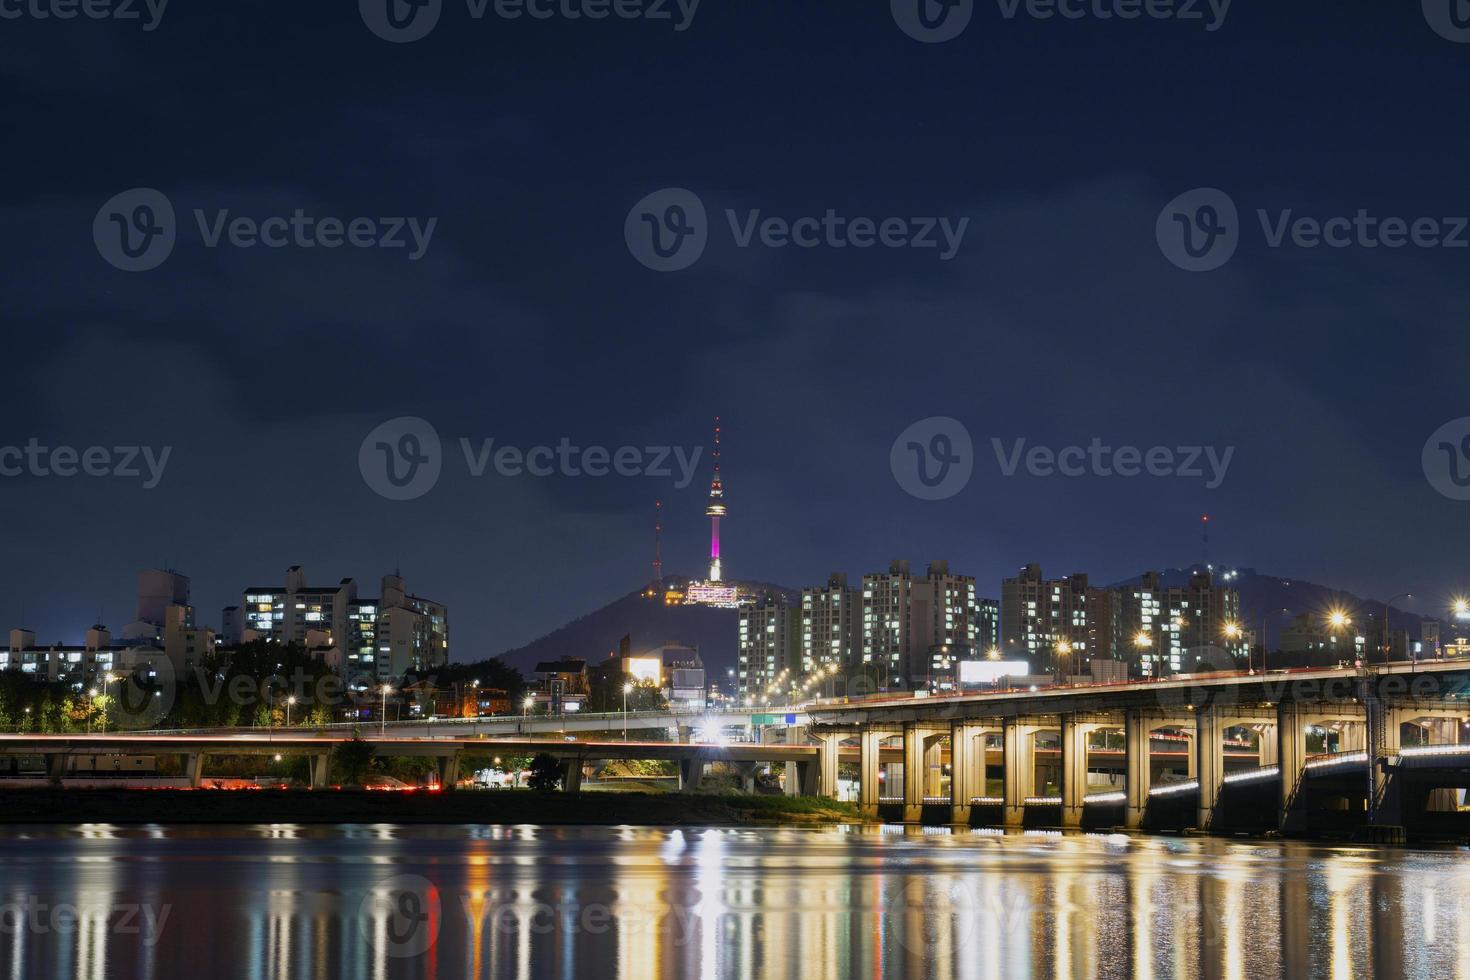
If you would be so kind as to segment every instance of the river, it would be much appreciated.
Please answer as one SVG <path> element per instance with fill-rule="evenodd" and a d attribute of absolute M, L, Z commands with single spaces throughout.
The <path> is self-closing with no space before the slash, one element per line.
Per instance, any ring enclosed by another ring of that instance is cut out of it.
<path fill-rule="evenodd" d="M 845 980 L 849 978 L 982 977 L 1470 977 L 1470 854 L 1462 850 L 1383 850 L 1227 839 L 869 828 L 806 829 L 324 826 L 128 827 L 95 824 L 72 827 L 10 827 L 0 843 L 0 978 L 93 978 L 516 978 Z"/>

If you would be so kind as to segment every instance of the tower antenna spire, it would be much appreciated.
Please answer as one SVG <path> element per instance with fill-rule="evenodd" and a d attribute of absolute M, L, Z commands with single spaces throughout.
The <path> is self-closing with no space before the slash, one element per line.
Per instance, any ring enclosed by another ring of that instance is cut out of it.
<path fill-rule="evenodd" d="M 721 457 L 721 419 L 717 416 L 714 421 L 713 473 L 706 513 L 711 521 L 711 544 L 710 567 L 708 581 L 718 582 L 722 581 L 722 569 L 720 547 L 720 520 L 727 512 L 723 497 L 723 487 L 720 467 Z"/>
<path fill-rule="evenodd" d="M 662 504 L 660 499 L 655 501 L 655 551 L 652 564 L 654 575 L 655 586 L 662 586 L 661 533 L 661 512 Z"/>

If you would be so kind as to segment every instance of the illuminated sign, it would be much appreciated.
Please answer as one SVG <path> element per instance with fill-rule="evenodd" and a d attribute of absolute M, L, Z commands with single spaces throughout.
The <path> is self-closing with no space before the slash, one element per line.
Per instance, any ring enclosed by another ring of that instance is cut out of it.
<path fill-rule="evenodd" d="M 662 670 L 662 660 L 658 657 L 627 657 L 624 662 L 625 673 L 631 676 L 637 683 L 649 683 L 657 685 L 661 682 Z"/>

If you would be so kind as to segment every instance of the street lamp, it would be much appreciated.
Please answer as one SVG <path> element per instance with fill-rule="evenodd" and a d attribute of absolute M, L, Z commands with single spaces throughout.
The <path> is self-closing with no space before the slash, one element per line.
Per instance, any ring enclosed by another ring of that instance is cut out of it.
<path fill-rule="evenodd" d="M 295 696 L 288 696 L 286 703 L 286 716 L 285 727 L 290 728 L 290 709 L 296 702 Z"/>
<path fill-rule="evenodd" d="M 1262 650 L 1262 667 L 1261 669 L 1263 674 L 1267 672 L 1267 653 L 1266 624 L 1271 616 L 1290 612 L 1286 607 L 1282 607 L 1266 612 L 1262 617 L 1262 625 L 1260 639 Z"/>
<path fill-rule="evenodd" d="M 392 690 L 389 684 L 385 683 L 380 687 L 381 695 L 380 722 L 380 737 L 385 736 L 386 714 L 386 700 L 388 695 Z"/>
<path fill-rule="evenodd" d="M 1145 630 L 1140 630 L 1133 636 L 1133 643 L 1141 660 L 1147 655 L 1146 651 L 1152 646 L 1152 636 Z M 1150 668 L 1149 675 L 1156 678 L 1156 670 Z"/>
<path fill-rule="evenodd" d="M 628 682 L 623 685 L 623 741 L 627 742 L 627 724 L 628 696 L 631 692 L 633 688 L 632 682 Z"/>
<path fill-rule="evenodd" d="M 1236 641 L 1242 636 L 1243 632 L 1242 628 L 1236 622 L 1226 622 L 1222 628 L 1222 633 L 1227 641 Z M 1238 664 L 1234 660 L 1234 653 L 1232 650 L 1231 655 L 1232 665 L 1238 669 Z"/>
<path fill-rule="evenodd" d="M 103 696 L 104 694 L 103 723 L 102 727 L 105 731 L 109 720 L 108 715 L 108 710 L 109 702 L 107 694 L 107 686 L 113 683 L 117 678 L 113 673 L 108 672 L 104 674 Z"/>
<path fill-rule="evenodd" d="M 1071 653 L 1072 649 L 1072 644 L 1066 640 L 1061 640 L 1056 643 L 1055 650 L 1057 655 L 1056 662 L 1057 679 L 1059 683 L 1066 678 L 1063 670 L 1063 658 Z"/>
<path fill-rule="evenodd" d="M 1391 654 L 1392 644 L 1389 628 L 1389 614 L 1392 603 L 1400 599 L 1413 597 L 1413 593 L 1403 593 L 1385 602 L 1385 614 L 1382 628 L 1383 636 L 1384 663 L 1388 663 Z"/>
<path fill-rule="evenodd" d="M 89 736 L 92 732 L 92 722 L 95 705 L 93 703 L 99 694 L 95 687 L 88 690 L 89 700 L 87 710 L 87 721 L 88 727 L 87 729 Z"/>

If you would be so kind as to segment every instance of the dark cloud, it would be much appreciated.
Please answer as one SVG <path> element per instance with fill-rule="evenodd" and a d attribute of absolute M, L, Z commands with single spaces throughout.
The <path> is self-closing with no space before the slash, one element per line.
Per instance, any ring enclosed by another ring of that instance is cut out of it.
<path fill-rule="evenodd" d="M 896 30 L 884 7 L 705 2 L 687 33 L 639 23 L 468 23 L 461 8 L 426 41 L 394 47 L 371 36 L 350 5 L 171 6 L 155 32 L 107 22 L 4 22 L 0 69 L 9 90 L 0 241 L 8 370 L 1 444 L 134 442 L 174 446 L 166 480 L 152 492 L 95 479 L 0 481 L 12 558 L 0 582 L 16 600 L 6 616 L 71 639 L 95 616 L 126 622 L 135 570 L 166 560 L 192 574 L 205 620 L 246 585 L 301 562 L 317 578 L 354 575 L 367 584 L 392 567 L 452 607 L 457 657 L 517 645 L 640 583 L 649 565 L 652 499 L 666 499 L 666 568 L 697 571 L 706 539 L 699 484 L 679 492 L 666 479 L 470 479 L 454 441 L 702 446 L 715 413 L 726 417 L 727 567 L 737 575 L 796 584 L 882 566 L 890 557 L 943 557 L 992 584 L 1028 559 L 1109 579 L 1200 558 L 1198 514 L 1216 515 L 1211 556 L 1372 594 L 1448 591 L 1461 578 L 1463 506 L 1436 494 L 1419 470 L 1422 441 L 1445 420 L 1470 413 L 1454 368 L 1467 356 L 1464 252 L 1268 249 L 1254 224 L 1256 208 L 1307 214 L 1455 215 L 1470 212 L 1459 167 L 1467 141 L 1454 104 L 1469 52 L 1434 35 L 1413 10 L 1237 7 L 1214 35 L 1173 24 L 1007 22 L 982 9 L 962 39 L 921 46 Z M 991 438 L 1064 446 L 1097 436 L 1110 444 L 1235 446 L 1229 477 L 1216 491 L 1189 480 L 1001 477 Z M 842 215 L 968 217 L 964 248 L 948 263 L 929 251 L 737 248 L 723 213 Z M 193 228 L 192 212 L 439 218 L 422 261 L 386 249 L 205 249 Z M 401 414 L 430 419 L 451 454 L 439 487 L 420 501 L 393 504 L 370 493 L 355 468 L 359 442 L 378 421 Z M 707 253 L 691 270 L 660 276 L 634 262 L 621 237 L 626 210 L 643 195 L 672 185 L 698 192 L 717 224 Z M 1197 185 L 1226 188 L 1248 225 L 1246 242 L 1224 270 L 1190 275 L 1168 264 L 1152 237 L 1162 204 Z M 971 429 L 980 456 L 971 486 L 951 500 L 928 504 L 904 495 L 887 470 L 890 443 L 909 423 L 948 414 Z M 104 263 L 90 235 L 101 202 L 135 185 L 163 189 L 186 222 L 174 254 L 155 272 L 128 275 Z"/>

